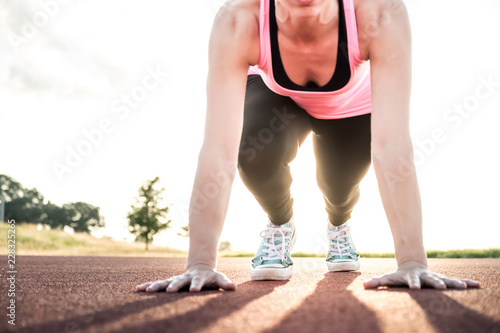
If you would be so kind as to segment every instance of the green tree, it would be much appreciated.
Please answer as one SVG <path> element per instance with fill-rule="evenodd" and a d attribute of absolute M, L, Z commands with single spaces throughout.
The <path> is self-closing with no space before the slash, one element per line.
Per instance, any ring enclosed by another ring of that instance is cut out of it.
<path fill-rule="evenodd" d="M 50 226 L 53 229 L 63 229 L 68 223 L 68 215 L 65 209 L 54 204 L 49 201 L 48 203 L 43 206 L 43 213 L 42 224 Z"/>
<path fill-rule="evenodd" d="M 17 198 L 23 197 L 24 192 L 24 188 L 22 187 L 20 183 L 19 183 L 10 177 L 5 175 L 0 175 L 0 192 L 4 197 L 7 203 Z"/>
<path fill-rule="evenodd" d="M 228 241 L 223 241 L 221 242 L 220 243 L 218 249 L 219 252 L 231 252 L 232 244 Z"/>
<path fill-rule="evenodd" d="M 64 204 L 62 208 L 65 212 L 67 217 L 67 225 L 74 229 L 74 231 L 78 232 L 82 232 L 89 233 L 93 229 L 97 229 L 105 226 L 104 220 L 100 213 L 100 208 L 91 205 L 84 202 L 76 202 L 72 203 Z"/>
<path fill-rule="evenodd" d="M 76 231 L 89 233 L 91 229 L 104 227 L 104 220 L 99 212 L 99 208 L 83 202 L 79 202 L 66 204 L 60 207 L 50 202 L 45 203 L 44 198 L 35 188 L 31 189 L 24 188 L 21 184 L 10 177 L 5 175 L 0 175 L 0 193 L 5 199 L 5 219 L 13 219 L 18 222 L 37 223 L 48 225 L 52 228 L 57 228 L 62 229 L 67 225 L 71 227 Z"/>
<path fill-rule="evenodd" d="M 189 226 L 187 225 L 182 227 L 181 228 L 182 232 L 177 233 L 178 236 L 185 237 L 189 237 Z"/>
<path fill-rule="evenodd" d="M 130 232 L 136 236 L 136 240 L 143 241 L 145 242 L 146 250 L 148 250 L 148 245 L 153 239 L 154 235 L 163 230 L 168 228 L 171 220 L 165 221 L 168 214 L 169 208 L 168 206 L 162 208 L 160 205 L 164 188 L 158 188 L 159 177 L 157 177 L 150 181 L 146 181 L 139 190 L 139 195 L 136 199 L 136 204 L 131 206 L 132 210 L 128 215 Z"/>
<path fill-rule="evenodd" d="M 5 200 L 5 219 L 13 219 L 19 222 L 36 223 L 41 223 L 43 214 L 44 197 L 35 188 L 31 189 L 23 188 L 20 183 L 5 175 L 0 175 L 0 192 L 3 196 Z"/>

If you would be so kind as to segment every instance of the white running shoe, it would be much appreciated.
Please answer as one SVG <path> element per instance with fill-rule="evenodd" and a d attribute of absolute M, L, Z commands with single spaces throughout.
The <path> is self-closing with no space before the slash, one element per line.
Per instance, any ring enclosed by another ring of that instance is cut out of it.
<path fill-rule="evenodd" d="M 328 219 L 327 237 L 329 242 L 329 249 L 326 260 L 329 271 L 351 271 L 358 270 L 360 266 L 359 254 L 356 251 L 355 245 L 354 245 L 350 231 L 350 227 L 347 222 L 337 227 L 333 226 Z"/>
<path fill-rule="evenodd" d="M 252 280 L 286 280 L 290 279 L 292 275 L 293 265 L 290 254 L 296 239 L 295 227 L 292 219 L 288 222 L 280 226 L 272 224 L 270 220 L 267 226 L 261 233 L 262 240 L 258 251 L 252 262 L 250 273 Z"/>

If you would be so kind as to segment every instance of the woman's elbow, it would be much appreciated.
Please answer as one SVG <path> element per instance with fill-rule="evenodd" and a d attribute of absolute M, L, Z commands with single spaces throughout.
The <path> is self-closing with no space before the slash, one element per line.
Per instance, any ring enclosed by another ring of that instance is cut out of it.
<path fill-rule="evenodd" d="M 405 139 L 399 139 L 379 141 L 372 141 L 372 159 L 375 165 L 386 165 L 397 166 L 402 164 L 413 167 L 414 165 L 413 146 L 410 138 Z"/>

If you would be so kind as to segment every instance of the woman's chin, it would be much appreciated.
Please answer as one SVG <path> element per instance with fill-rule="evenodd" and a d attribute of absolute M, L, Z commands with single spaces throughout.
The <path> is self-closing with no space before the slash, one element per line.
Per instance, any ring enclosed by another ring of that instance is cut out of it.
<path fill-rule="evenodd" d="M 314 2 L 316 1 L 314 0 L 298 0 L 296 1 L 303 5 L 308 5 L 313 3 Z"/>

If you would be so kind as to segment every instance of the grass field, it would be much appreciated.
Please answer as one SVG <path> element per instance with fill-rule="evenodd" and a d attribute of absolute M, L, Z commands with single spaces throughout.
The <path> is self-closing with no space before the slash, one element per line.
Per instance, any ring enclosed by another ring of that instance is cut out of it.
<path fill-rule="evenodd" d="M 111 256 L 184 257 L 188 254 L 182 251 L 165 247 L 151 246 L 146 252 L 143 243 L 133 243 L 117 242 L 110 239 L 99 239 L 83 233 L 76 233 L 72 235 L 60 230 L 38 230 L 37 226 L 29 224 L 16 224 L 16 255 L 76 256 Z M 500 258 L 500 248 L 492 249 L 477 250 L 471 249 L 443 251 L 427 251 L 428 258 Z M 3 222 L 0 226 L 0 255 L 7 255 L 7 236 L 8 224 Z M 394 253 L 360 253 L 361 257 L 368 258 L 394 258 Z M 255 253 L 239 252 L 219 253 L 223 257 L 253 257 Z M 315 254 L 299 252 L 294 252 L 292 257 L 324 257 L 324 254 Z"/>
<path fill-rule="evenodd" d="M 23 255 L 72 256 L 145 256 L 171 257 L 185 257 L 186 253 L 178 250 L 155 246 L 150 245 L 149 250 L 145 252 L 145 245 L 142 243 L 135 243 L 117 242 L 110 239 L 99 239 L 84 233 L 75 233 L 72 235 L 60 230 L 38 230 L 36 225 L 26 224 L 16 224 L 16 255 Z M 7 255 L 7 232 L 8 226 L 6 222 L 0 225 L 0 255 Z"/>

